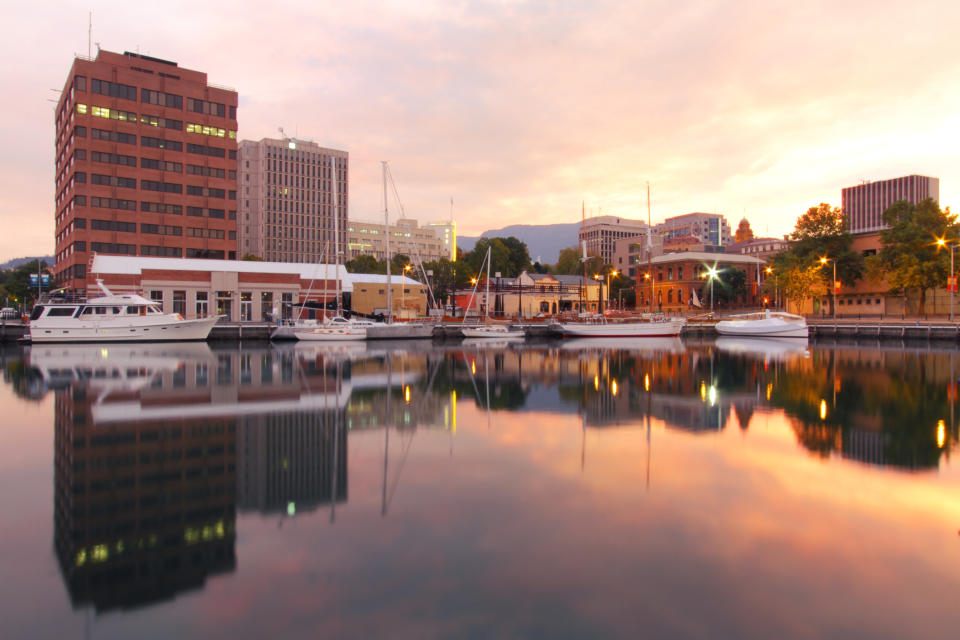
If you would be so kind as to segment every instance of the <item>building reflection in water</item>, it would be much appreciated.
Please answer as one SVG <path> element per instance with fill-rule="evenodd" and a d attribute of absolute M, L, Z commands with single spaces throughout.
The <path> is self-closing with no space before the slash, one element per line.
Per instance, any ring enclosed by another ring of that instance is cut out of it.
<path fill-rule="evenodd" d="M 55 448 L 54 545 L 73 606 L 92 606 L 98 611 L 144 605 L 169 598 L 184 590 L 202 587 L 208 576 L 235 570 L 236 508 L 291 515 L 347 498 L 347 440 L 344 427 L 350 388 L 349 361 L 340 354 L 273 350 L 213 352 L 204 344 L 166 345 L 56 346 L 32 349 L 30 365 L 42 388 L 55 394 Z"/>
<path fill-rule="evenodd" d="M 805 342 L 645 340 L 635 341 L 576 340 L 538 345 L 477 344 L 414 348 L 368 344 L 308 345 L 215 351 L 204 344 L 117 346 L 49 346 L 30 349 L 30 397 L 55 392 L 55 548 L 73 603 L 103 610 L 151 603 L 203 585 L 207 577 L 235 569 L 236 509 L 293 517 L 329 504 L 331 511 L 348 500 L 348 434 L 355 430 L 384 429 L 383 514 L 400 480 L 410 442 L 418 428 L 448 431 L 453 451 L 458 402 L 472 401 L 493 428 L 498 410 L 581 415 L 585 429 L 650 428 L 651 418 L 670 430 L 707 435 L 735 422 L 746 431 L 757 412 L 784 411 L 801 445 L 812 454 L 913 470 L 935 468 L 957 439 L 953 355 L 851 347 L 810 348 Z M 391 430 L 401 437 L 391 445 Z"/>

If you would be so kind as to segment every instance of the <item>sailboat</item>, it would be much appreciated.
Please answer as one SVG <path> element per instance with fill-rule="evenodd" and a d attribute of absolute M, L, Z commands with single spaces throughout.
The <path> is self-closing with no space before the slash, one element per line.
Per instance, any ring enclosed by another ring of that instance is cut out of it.
<path fill-rule="evenodd" d="M 489 246 L 484 261 L 487 270 L 486 277 L 485 312 L 484 324 L 473 326 L 462 326 L 461 333 L 466 338 L 491 338 L 503 340 L 508 339 L 522 339 L 526 336 L 522 330 L 512 330 L 504 324 L 491 324 L 489 315 L 490 297 L 489 292 L 491 251 Z M 476 291 L 476 285 L 466 308 L 471 308 Z M 463 321 L 467 319 L 465 313 Z M 481 264 L 481 272 L 483 269 L 483 264 Z"/>
<path fill-rule="evenodd" d="M 386 323 L 370 327 L 366 334 L 367 339 L 423 339 L 432 338 L 434 325 L 426 322 L 393 322 L 392 284 L 389 221 L 388 198 L 387 188 L 388 166 L 386 161 L 382 161 L 382 171 L 384 206 L 385 246 L 387 284 L 386 291 L 387 312 Z M 406 276 L 400 273 L 401 287 L 406 285 L 405 280 Z"/>
<path fill-rule="evenodd" d="M 302 341 L 354 341 L 366 339 L 369 325 L 374 324 L 367 321 L 357 322 L 344 318 L 342 314 L 339 236 L 339 201 L 337 189 L 336 169 L 334 165 L 333 195 L 334 227 L 334 246 L 336 315 L 332 317 L 327 317 L 326 289 L 324 293 L 323 324 L 316 326 L 294 327 L 293 333 L 295 338 Z M 325 290 L 328 279 L 325 273 L 324 284 Z"/>

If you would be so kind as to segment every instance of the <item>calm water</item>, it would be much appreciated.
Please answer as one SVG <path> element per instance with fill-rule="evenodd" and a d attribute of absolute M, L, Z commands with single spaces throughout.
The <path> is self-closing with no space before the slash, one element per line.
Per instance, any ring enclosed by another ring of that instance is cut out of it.
<path fill-rule="evenodd" d="M 959 433 L 955 402 L 960 352 L 932 347 L 842 346 L 720 339 L 715 342 L 647 341 L 569 341 L 542 345 L 470 344 L 436 347 L 424 343 L 224 348 L 203 345 L 59 346 L 4 350 L 0 393 L 1 637 L 553 637 L 846 638 L 946 638 L 960 635 L 960 474 L 953 458 Z"/>

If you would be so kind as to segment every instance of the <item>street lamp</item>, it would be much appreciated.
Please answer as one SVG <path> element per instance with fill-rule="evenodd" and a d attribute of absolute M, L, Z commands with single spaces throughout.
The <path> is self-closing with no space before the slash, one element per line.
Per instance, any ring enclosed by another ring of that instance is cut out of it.
<path fill-rule="evenodd" d="M 598 308 L 600 314 L 603 315 L 603 290 L 602 292 L 603 284 L 603 277 L 599 274 L 594 274 L 593 278 L 599 282 L 600 291 L 598 297 Z"/>
<path fill-rule="evenodd" d="M 714 308 L 714 288 L 713 281 L 717 278 L 718 274 L 718 270 L 714 267 L 708 267 L 706 276 L 709 280 L 710 284 L 710 311 L 712 315 Z"/>
<path fill-rule="evenodd" d="M 775 278 L 775 289 L 774 308 L 779 309 L 778 283 Z M 773 268 L 769 266 L 765 267 L 765 272 L 768 277 L 773 275 Z"/>
<path fill-rule="evenodd" d="M 406 276 L 412 266 L 408 264 L 403 267 L 401 274 L 401 312 L 405 314 L 405 282 Z"/>
<path fill-rule="evenodd" d="M 836 310 L 837 302 L 836 297 L 837 291 L 836 268 L 836 259 L 833 258 L 821 257 L 820 260 L 821 265 L 825 265 L 829 262 L 831 262 L 833 266 L 833 277 L 832 281 L 833 301 L 833 318 L 836 322 Z"/>
<path fill-rule="evenodd" d="M 610 284 L 610 276 L 616 276 L 619 274 L 615 269 L 607 274 L 607 295 L 608 301 L 612 304 L 612 292 Z"/>
<path fill-rule="evenodd" d="M 956 282 L 956 278 L 954 270 L 954 251 L 957 245 L 956 243 L 950 243 L 951 257 L 950 277 L 948 283 L 948 289 L 950 292 L 950 299 L 951 303 L 950 310 L 950 321 L 954 323 L 954 307 L 955 293 L 957 289 Z M 944 247 L 947 243 L 945 238 L 938 238 L 937 241 L 938 248 Z"/>

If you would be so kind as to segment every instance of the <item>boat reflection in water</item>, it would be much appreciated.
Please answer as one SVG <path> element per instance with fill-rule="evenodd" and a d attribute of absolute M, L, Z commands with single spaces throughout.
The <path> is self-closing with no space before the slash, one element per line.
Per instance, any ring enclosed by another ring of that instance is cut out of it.
<path fill-rule="evenodd" d="M 201 587 L 208 576 L 235 570 L 236 509 L 288 516 L 347 499 L 347 485 L 344 413 L 351 388 L 342 360 L 299 351 L 215 352 L 202 344 L 160 344 L 104 348 L 83 346 L 32 349 L 30 364 L 55 394 L 55 456 L 54 541 L 59 563 L 74 606 L 92 605 L 98 611 L 143 605 L 171 598 L 181 591 Z"/>
<path fill-rule="evenodd" d="M 712 542 L 698 547 L 692 535 L 675 547 L 668 531 L 699 531 L 702 513 L 722 498 L 745 510 L 758 499 L 768 511 L 797 497 L 752 484 L 751 473 L 770 478 L 784 461 L 826 484 L 880 466 L 913 474 L 937 469 L 956 441 L 953 353 L 919 352 L 735 338 L 712 341 L 648 338 L 534 343 L 304 343 L 226 350 L 201 344 L 31 348 L 28 359 L 40 388 L 55 396 L 53 544 L 72 605 L 106 611 L 150 605 L 202 587 L 216 575 L 291 617 L 306 614 L 288 601 L 319 580 L 340 628 L 367 624 L 374 616 L 357 602 L 369 602 L 372 574 L 377 587 L 408 591 L 418 605 L 443 599 L 430 579 L 412 589 L 410 575 L 424 558 L 442 556 L 457 568 L 482 560 L 495 570 L 468 575 L 485 607 L 502 600 L 505 583 L 512 598 L 535 597 L 501 578 L 517 566 L 537 568 L 545 557 L 557 561 L 574 588 L 585 570 L 596 584 L 609 578 L 620 587 L 644 587 L 605 569 L 617 563 L 597 545 L 583 564 L 571 560 L 585 539 L 627 540 L 616 559 L 641 565 L 657 559 L 636 551 L 635 539 L 652 542 L 671 564 L 693 557 L 696 575 L 676 573 L 683 589 L 716 595 L 700 577 L 734 585 L 740 573 L 717 560 Z M 263 537 L 282 535 L 296 563 L 273 566 L 262 558 L 278 544 Z M 714 518 L 724 536 L 744 535 L 740 518 L 726 514 Z M 635 515 L 644 472 L 651 488 L 648 521 Z M 811 541 L 776 525 L 784 549 Z M 817 547 L 822 565 L 840 561 L 831 542 Z M 840 511 L 833 489 L 817 508 L 831 517 Z M 551 555 L 531 558 L 528 538 L 544 542 Z M 784 550 L 777 548 L 764 572 L 777 577 Z M 797 573 L 793 578 L 815 595 L 819 578 Z M 563 584 L 539 606 L 553 613 Z M 306 528 L 287 527 L 291 518 L 310 518 L 309 537 Z M 267 632 L 243 610 L 237 614 L 257 632 Z M 569 492 L 571 501 L 550 500 L 559 490 Z M 211 608 L 226 590 L 211 588 Z M 502 635 L 522 635 L 522 622 Z M 763 416 L 776 418 L 768 431 Z M 598 518 L 580 517 L 594 508 Z"/>

